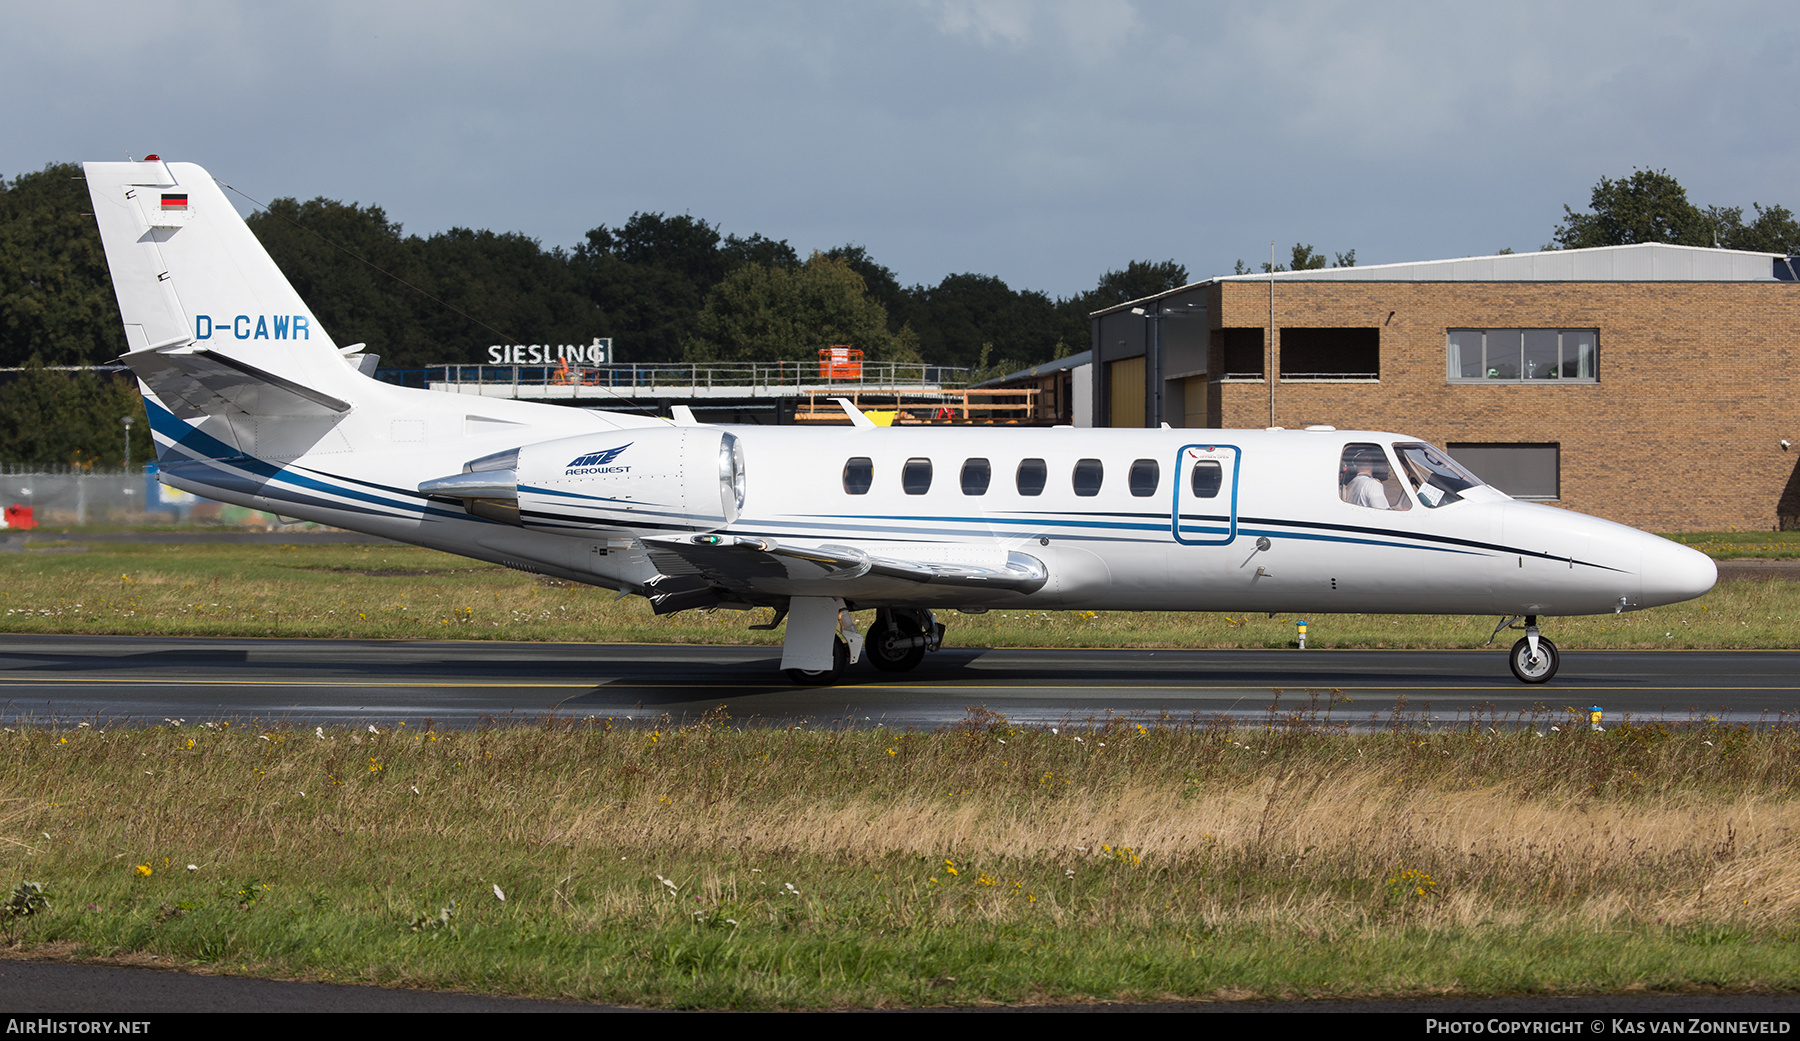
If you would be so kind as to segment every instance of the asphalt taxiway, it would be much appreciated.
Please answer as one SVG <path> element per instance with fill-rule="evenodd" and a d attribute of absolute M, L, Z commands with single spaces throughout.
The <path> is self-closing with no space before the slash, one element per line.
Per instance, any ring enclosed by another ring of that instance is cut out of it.
<path fill-rule="evenodd" d="M 776 648 L 436 641 L 399 642 L 248 639 L 193 639 L 0 635 L 0 718 L 9 723 L 90 720 L 147 723 L 228 719 L 312 726 L 377 722 L 466 726 L 544 718 L 689 719 L 721 708 L 734 720 L 782 724 L 935 727 L 954 723 L 977 705 L 1028 725 L 1124 715 L 1190 721 L 1225 714 L 1246 720 L 1331 703 L 1331 719 L 1362 725 L 1383 725 L 1397 714 L 1447 722 L 1476 713 L 1519 719 L 1603 706 L 1608 720 L 1636 717 L 1776 722 L 1800 714 L 1800 651 L 1564 652 L 1561 673 L 1548 685 L 1521 685 L 1508 671 L 1503 651 L 1239 651 L 955 649 L 938 652 L 913 672 L 895 675 L 856 665 L 833 687 L 797 687 L 785 682 Z"/>

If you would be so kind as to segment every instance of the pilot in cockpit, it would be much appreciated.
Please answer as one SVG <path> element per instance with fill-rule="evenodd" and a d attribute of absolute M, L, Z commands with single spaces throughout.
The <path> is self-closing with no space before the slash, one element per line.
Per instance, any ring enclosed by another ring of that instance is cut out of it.
<path fill-rule="evenodd" d="M 1346 447 L 1340 469 L 1341 496 L 1345 502 L 1368 508 L 1386 510 L 1394 509 L 1384 486 L 1390 476 L 1390 469 L 1385 455 L 1378 446 L 1367 444 L 1354 444 Z"/>

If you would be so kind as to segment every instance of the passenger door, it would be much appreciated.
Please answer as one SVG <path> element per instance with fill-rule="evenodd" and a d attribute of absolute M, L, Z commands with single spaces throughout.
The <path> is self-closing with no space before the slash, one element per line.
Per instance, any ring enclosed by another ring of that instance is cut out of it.
<path fill-rule="evenodd" d="M 1237 446 L 1216 444 L 1187 444 L 1178 451 L 1173 488 L 1171 527 L 1174 540 L 1181 545 L 1227 545 L 1237 536 L 1237 504 L 1240 451 Z"/>

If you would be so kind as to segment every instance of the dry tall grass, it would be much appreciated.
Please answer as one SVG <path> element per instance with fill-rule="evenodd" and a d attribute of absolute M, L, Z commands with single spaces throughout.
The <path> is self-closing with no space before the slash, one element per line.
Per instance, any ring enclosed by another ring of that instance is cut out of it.
<path fill-rule="evenodd" d="M 664 893 L 641 885 L 646 871 L 684 869 L 702 890 L 742 889 L 750 866 L 785 865 L 856 888 L 873 875 L 937 887 L 882 895 L 900 918 L 936 917 L 964 906 L 941 895 L 974 872 L 1030 899 L 977 901 L 986 920 L 1147 920 L 1166 913 L 1198 923 L 1281 922 L 1317 930 L 1395 919 L 1441 927 L 1578 921 L 1668 927 L 1710 922 L 1783 933 L 1800 922 L 1800 809 L 1792 799 L 1800 739 L 1793 730 L 1650 724 L 1594 734 L 1566 719 L 1507 729 L 1478 724 L 1440 733 L 1409 729 L 1353 735 L 1292 719 L 1250 729 L 1122 723 L 1034 730 L 978 715 L 957 730 L 936 734 L 741 730 L 718 724 L 649 730 L 614 728 L 602 721 L 461 733 L 215 729 L 15 730 L 0 741 L 0 832 L 23 876 L 112 884 L 138 863 L 185 878 L 257 878 L 303 889 L 321 878 L 373 887 L 387 900 L 419 902 L 449 879 L 494 879 L 548 891 L 572 877 L 593 904 L 575 917 L 655 909 Z"/>

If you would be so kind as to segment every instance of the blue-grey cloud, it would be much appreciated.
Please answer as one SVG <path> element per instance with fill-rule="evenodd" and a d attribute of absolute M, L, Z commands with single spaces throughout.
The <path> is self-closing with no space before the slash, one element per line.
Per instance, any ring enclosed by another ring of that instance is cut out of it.
<path fill-rule="evenodd" d="M 1794 19 L 1772 2 L 1708 8 L 1684 4 L 1221 4 L 943 0 L 925 3 L 333 3 L 294 6 L 181 3 L 12 5 L 0 47 L 0 86 L 11 101 L 0 143 L 0 171 L 13 175 L 55 161 L 156 153 L 199 162 L 252 196 L 300 195 L 380 204 L 415 233 L 465 226 L 522 231 L 555 246 L 641 210 L 694 213 L 735 232 L 786 238 L 802 251 L 856 241 L 911 283 L 969 270 L 1065 296 L 1132 259 L 1180 259 L 1198 277 L 1303 241 L 1375 263 L 1538 247 L 1600 176 L 1667 167 L 1702 204 L 1799 203 L 1788 187 L 1796 147 L 1782 118 L 1795 67 Z"/>

